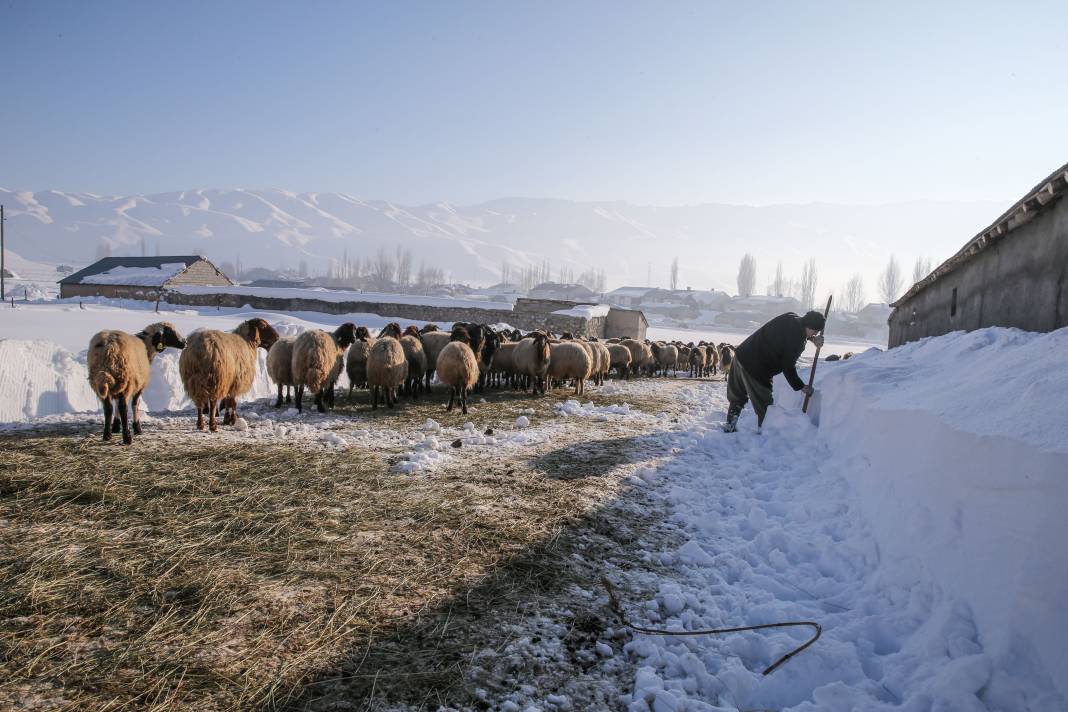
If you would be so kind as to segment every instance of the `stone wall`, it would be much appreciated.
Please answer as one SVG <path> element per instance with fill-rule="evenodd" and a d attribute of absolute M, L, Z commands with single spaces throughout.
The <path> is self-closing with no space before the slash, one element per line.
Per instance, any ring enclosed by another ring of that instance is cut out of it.
<path fill-rule="evenodd" d="M 158 287 L 90 284 L 60 284 L 60 298 L 92 297 L 96 296 L 119 299 L 135 299 L 151 301 L 155 301 L 159 293 Z"/>
<path fill-rule="evenodd" d="M 259 310 L 292 312 L 307 311 L 335 314 L 372 314 L 420 322 L 433 322 L 452 323 L 457 321 L 490 324 L 505 323 L 525 331 L 547 328 L 554 333 L 569 331 L 576 335 L 604 337 L 606 320 L 603 316 L 590 319 L 546 313 L 524 312 L 451 306 L 447 307 L 362 301 L 335 302 L 306 298 L 269 297 L 257 295 L 215 293 L 211 294 L 187 294 L 169 290 L 163 298 L 168 304 L 205 307 L 224 307 L 239 308 L 246 305 Z"/>
<path fill-rule="evenodd" d="M 1015 327 L 1031 331 L 1046 332 L 1068 326 L 1068 200 L 1061 198 L 1031 220 L 934 282 L 894 309 L 890 317 L 890 347 L 931 336 L 936 336 L 958 330 L 968 331 L 991 326 Z"/>
<path fill-rule="evenodd" d="M 191 285 L 196 286 L 232 286 L 233 282 L 223 273 L 207 260 L 203 259 L 189 265 L 186 269 L 168 281 L 165 286 Z"/>

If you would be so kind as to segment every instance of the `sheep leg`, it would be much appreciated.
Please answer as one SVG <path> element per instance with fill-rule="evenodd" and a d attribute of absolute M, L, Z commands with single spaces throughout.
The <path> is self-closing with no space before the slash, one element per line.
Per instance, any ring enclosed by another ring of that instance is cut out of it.
<path fill-rule="evenodd" d="M 330 408 L 334 408 L 335 404 L 335 383 L 331 383 L 327 395 L 328 399 L 327 403 Z"/>
<path fill-rule="evenodd" d="M 324 405 L 324 393 L 322 388 L 315 393 L 314 401 L 316 406 L 317 411 L 320 413 L 325 413 L 326 409 Z"/>
<path fill-rule="evenodd" d="M 410 394 L 413 400 L 417 400 L 418 398 L 419 383 L 420 381 L 419 377 L 415 377 L 409 380 L 409 388 Z"/>
<path fill-rule="evenodd" d="M 281 383 L 277 385 L 278 394 L 276 402 L 274 408 L 281 408 L 283 401 L 283 391 L 284 387 Z"/>
<path fill-rule="evenodd" d="M 291 388 L 288 384 L 286 387 L 286 393 L 285 402 L 288 403 L 292 402 L 292 399 Z"/>
<path fill-rule="evenodd" d="M 103 440 L 106 442 L 110 440 L 112 436 L 112 424 L 113 406 L 111 398 L 107 398 L 103 400 L 104 418 Z"/>
<path fill-rule="evenodd" d="M 296 402 L 296 406 L 298 413 L 302 413 L 303 402 L 304 388 L 303 384 L 296 386 L 296 393 L 295 398 Z"/>
<path fill-rule="evenodd" d="M 449 400 L 448 404 L 446 408 L 446 412 L 451 412 L 453 408 L 457 393 L 458 389 L 454 387 L 450 387 Z M 462 398 L 461 401 L 462 404 Z"/>
<path fill-rule="evenodd" d="M 143 390 L 133 395 L 130 406 L 132 414 L 132 430 L 134 434 L 139 435 L 143 434 L 140 422 L 139 407 L 140 400 Z"/>
<path fill-rule="evenodd" d="M 235 397 L 227 400 L 231 409 L 230 414 L 230 425 L 236 425 L 238 410 L 238 405 Z"/>
<path fill-rule="evenodd" d="M 124 444 L 131 444 L 133 440 L 128 421 L 129 416 L 127 407 L 128 403 L 125 394 L 122 394 L 117 397 L 117 407 L 119 412 L 119 416 L 121 420 L 122 438 Z"/>
<path fill-rule="evenodd" d="M 203 431 L 205 428 L 204 415 L 207 410 L 207 405 L 197 404 L 197 427 L 198 431 Z"/>
<path fill-rule="evenodd" d="M 218 400 L 209 400 L 209 428 L 210 432 L 217 432 L 218 428 L 217 416 L 218 412 Z"/>
<path fill-rule="evenodd" d="M 113 416 L 111 427 L 113 433 L 121 433 L 121 423 L 118 411 L 116 406 Z M 116 398 L 116 404 L 117 402 L 117 396 Z"/>
<path fill-rule="evenodd" d="M 467 398 L 468 388 L 465 386 L 463 386 L 460 391 L 460 400 L 462 409 L 462 413 L 465 415 L 468 413 L 467 408 Z"/>

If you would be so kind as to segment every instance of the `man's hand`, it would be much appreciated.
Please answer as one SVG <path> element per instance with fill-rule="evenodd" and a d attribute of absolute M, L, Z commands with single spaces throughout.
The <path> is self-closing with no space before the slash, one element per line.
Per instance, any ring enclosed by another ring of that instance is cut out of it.
<path fill-rule="evenodd" d="M 807 396 L 812 396 L 814 392 L 814 388 L 806 384 L 800 391 Z"/>
<path fill-rule="evenodd" d="M 820 349 L 824 344 L 824 338 L 822 334 L 818 334 L 820 335 L 815 335 L 809 338 L 810 341 Z"/>

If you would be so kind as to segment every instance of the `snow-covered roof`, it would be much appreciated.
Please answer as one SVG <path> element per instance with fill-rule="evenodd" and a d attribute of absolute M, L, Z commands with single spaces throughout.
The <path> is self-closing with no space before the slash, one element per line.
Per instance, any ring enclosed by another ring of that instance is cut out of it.
<path fill-rule="evenodd" d="M 639 297 L 654 289 L 650 287 L 630 287 L 624 286 L 611 291 L 606 294 L 609 296 L 632 296 Z"/>
<path fill-rule="evenodd" d="M 60 280 L 59 284 L 87 284 L 149 286 L 161 286 L 189 266 L 203 259 L 200 255 L 187 256 L 123 257 L 110 257 L 99 260 L 91 265 Z"/>
<path fill-rule="evenodd" d="M 552 314 L 556 315 L 580 317 L 588 319 L 598 317 L 607 317 L 611 308 L 609 305 L 601 304 L 595 305 L 579 305 L 568 309 L 553 311 Z"/>

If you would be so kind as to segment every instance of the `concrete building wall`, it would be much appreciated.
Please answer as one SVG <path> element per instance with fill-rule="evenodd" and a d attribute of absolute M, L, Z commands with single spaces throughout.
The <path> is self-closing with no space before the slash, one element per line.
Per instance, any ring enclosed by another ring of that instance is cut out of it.
<path fill-rule="evenodd" d="M 1068 200 L 1059 199 L 1035 217 L 897 306 L 890 316 L 890 347 L 958 330 L 968 331 L 991 326 L 1007 326 L 1032 331 L 1046 332 L 1068 326 Z"/>
<path fill-rule="evenodd" d="M 642 312 L 631 310 L 611 308 L 607 317 L 604 332 L 604 338 L 631 338 L 641 340 L 646 338 L 648 324 Z"/>

